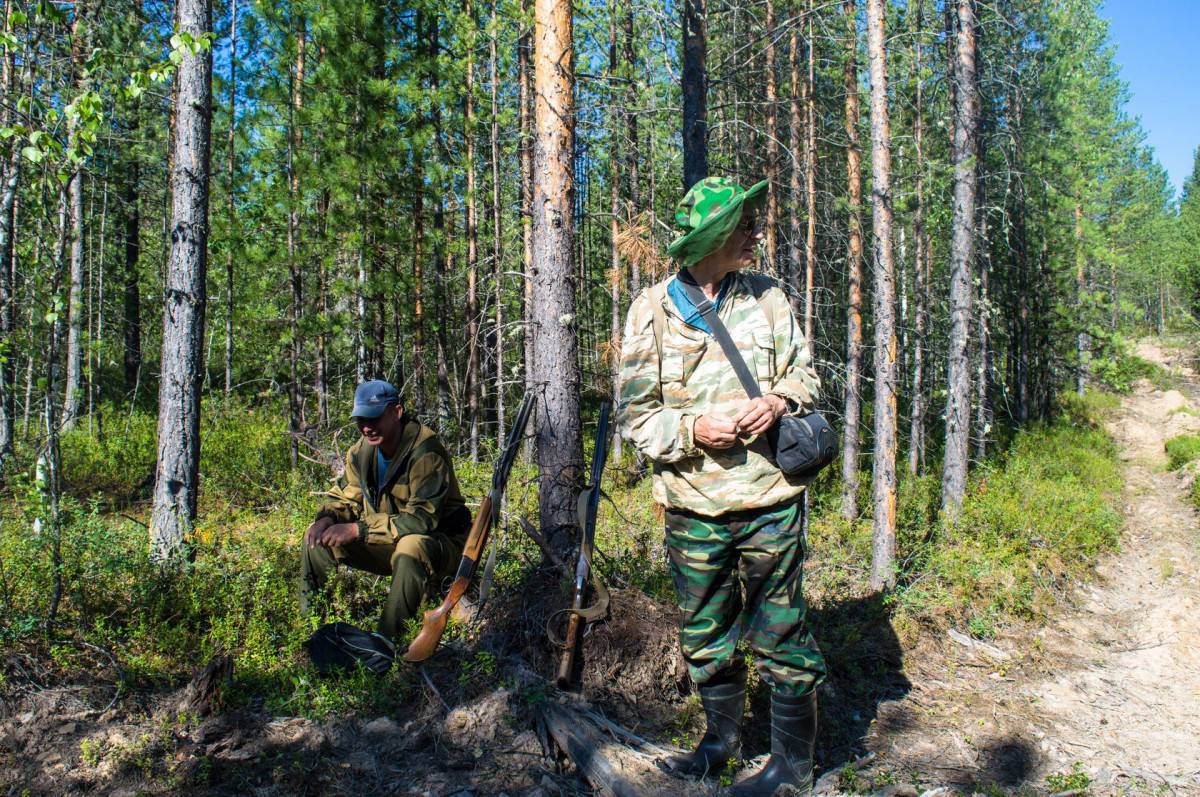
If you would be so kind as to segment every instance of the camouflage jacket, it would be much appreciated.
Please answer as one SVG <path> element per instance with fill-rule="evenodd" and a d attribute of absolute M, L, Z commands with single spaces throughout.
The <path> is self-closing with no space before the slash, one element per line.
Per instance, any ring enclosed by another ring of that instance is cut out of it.
<path fill-rule="evenodd" d="M 409 420 L 403 428 L 400 443 L 384 476 L 381 489 L 375 490 L 377 465 L 376 448 L 361 438 L 347 451 L 345 472 L 326 494 L 328 499 L 320 508 L 316 518 L 329 517 L 338 523 L 356 522 L 365 534 L 365 542 L 372 545 L 389 545 L 408 534 L 432 534 L 435 530 L 447 534 L 459 545 L 464 544 L 470 514 L 465 525 L 460 521 L 465 503 L 448 453 L 433 431 L 414 420 Z M 454 513 L 455 523 L 445 523 Z"/>
<path fill-rule="evenodd" d="M 666 291 L 670 278 L 640 293 L 628 312 L 622 343 L 619 396 L 621 433 L 654 463 L 653 498 L 668 509 L 680 509 L 711 517 L 732 511 L 771 507 L 799 496 L 805 488 L 797 481 L 788 479 L 771 461 L 767 441 L 760 436 L 740 440 L 727 450 L 709 450 L 696 446 L 693 431 L 697 417 L 717 411 L 734 417 L 749 398 L 715 338 L 686 323 Z M 792 314 L 784 292 L 769 277 L 736 271 L 718 313 L 764 393 L 785 397 L 792 412 L 812 410 L 820 382 L 811 365 L 810 348 Z M 657 339 L 656 328 L 662 329 L 662 341 Z"/>

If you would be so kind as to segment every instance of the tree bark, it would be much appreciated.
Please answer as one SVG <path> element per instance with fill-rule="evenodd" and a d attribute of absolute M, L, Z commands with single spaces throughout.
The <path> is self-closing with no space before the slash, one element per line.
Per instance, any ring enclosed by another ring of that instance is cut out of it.
<path fill-rule="evenodd" d="M 521 303 L 523 354 L 523 377 L 525 393 L 535 391 L 534 370 L 533 317 L 533 246 L 532 242 L 533 218 L 533 116 L 532 49 L 531 30 L 523 26 L 518 42 L 519 116 L 520 131 L 519 152 L 520 186 L 521 196 L 519 210 L 522 234 L 522 280 Z M 523 455 L 526 461 L 532 460 L 533 446 L 526 444 Z M 522 0 L 522 9 L 527 15 L 529 0 Z"/>
<path fill-rule="evenodd" d="M 497 425 L 496 439 L 501 445 L 506 437 L 505 411 L 504 340 L 503 271 L 501 193 L 500 188 L 500 165 L 498 82 L 498 44 L 497 9 L 499 0 L 493 0 L 491 12 L 489 51 L 489 72 L 491 96 L 491 127 L 490 132 L 492 192 L 492 239 L 494 322 L 495 401 Z"/>
<path fill-rule="evenodd" d="M 69 178 L 68 189 L 72 231 L 70 254 L 70 283 L 67 307 L 68 315 L 66 393 L 62 413 L 63 430 L 74 428 L 80 410 L 83 380 L 83 311 L 82 296 L 84 269 L 83 168 L 77 165 Z M 75 4 L 71 38 L 71 72 L 77 97 L 87 90 L 88 80 L 83 74 L 84 59 L 89 51 L 90 25 L 88 18 L 89 10 L 86 1 Z M 78 141 L 78 123 L 74 117 L 68 119 L 68 150 L 75 149 Z"/>
<path fill-rule="evenodd" d="M 2 476 L 14 449 L 15 422 L 16 354 L 13 337 L 16 331 L 15 260 L 16 210 L 20 170 L 20 153 L 15 141 L 10 140 L 9 149 L 0 165 L 0 356 L 0 412 L 0 476 Z M 8 48 L 0 67 L 0 87 L 4 100 L 0 125 L 7 127 L 11 125 L 11 112 L 8 100 L 14 93 L 15 73 L 15 48 Z M 12 3 L 5 2 L 4 31 L 11 32 Z"/>
<path fill-rule="evenodd" d="M 813 27 L 813 0 L 809 0 L 807 11 L 807 62 L 808 72 L 805 84 L 806 133 L 805 140 L 806 212 L 804 321 L 805 339 L 811 344 L 814 332 L 814 303 L 816 259 L 816 185 L 815 181 L 816 165 L 815 63 Z"/>
<path fill-rule="evenodd" d="M 779 212 L 778 192 L 779 146 L 779 132 L 777 105 L 778 95 L 776 68 L 775 28 L 776 24 L 774 0 L 766 0 L 765 13 L 765 31 L 766 41 L 764 71 L 765 85 L 765 109 L 766 150 L 765 177 L 768 181 L 765 228 L 765 243 L 766 269 L 773 275 L 778 274 L 779 266 L 777 255 L 777 231 Z"/>
<path fill-rule="evenodd" d="M 923 0 L 917 0 L 914 19 L 913 70 L 915 84 L 914 131 L 915 165 L 916 176 L 915 183 L 916 206 L 914 221 L 914 292 L 913 337 L 911 368 L 911 386 L 909 470 L 913 476 L 919 475 L 924 465 L 925 455 L 925 419 L 926 411 L 925 380 L 925 360 L 928 319 L 928 294 L 930 249 L 930 239 L 925 223 L 924 84 L 922 70 Z"/>
<path fill-rule="evenodd" d="M 608 277 L 610 296 L 609 339 L 608 355 L 610 359 L 611 391 L 613 406 L 619 406 L 619 369 L 621 345 L 621 320 L 620 305 L 622 278 L 622 264 L 617 245 L 621 204 L 620 192 L 622 157 L 622 149 L 619 132 L 625 117 L 631 113 L 628 107 L 622 107 L 621 96 L 617 90 L 619 69 L 617 39 L 619 2 L 614 1 L 609 3 L 610 30 L 609 53 L 609 116 L 611 150 L 609 154 L 610 228 L 610 270 Z M 622 435 L 615 431 L 611 441 L 613 462 L 620 462 L 621 455 Z"/>
<path fill-rule="evenodd" d="M 236 192 L 235 175 L 236 153 L 236 106 L 237 50 L 237 25 L 238 15 L 237 0 L 231 0 L 230 49 L 230 69 L 228 95 L 229 107 L 229 121 L 227 135 L 227 170 L 228 188 L 227 205 L 229 224 L 229 240 L 226 245 L 226 256 L 225 273 L 226 281 L 224 389 L 227 396 L 231 395 L 233 387 L 234 333 L 234 250 L 238 240 L 235 200 Z"/>
<path fill-rule="evenodd" d="M 472 463 L 479 461 L 479 422 L 480 390 L 479 341 L 480 327 L 478 295 L 478 244 L 475 143 L 474 18 L 471 0 L 465 0 L 464 9 L 471 31 L 466 37 L 466 87 L 464 105 L 466 171 L 465 221 L 467 242 L 467 280 L 466 313 L 467 356 L 465 380 L 469 452 Z"/>
<path fill-rule="evenodd" d="M 306 20 L 300 16 L 296 33 L 296 53 L 295 68 L 292 79 L 288 126 L 289 207 L 287 229 L 287 249 L 291 295 L 289 324 L 290 336 L 288 349 L 289 377 L 288 396 L 291 464 L 294 469 L 300 460 L 296 435 L 303 429 L 302 386 L 300 368 L 302 339 L 301 324 L 304 309 L 303 276 L 297 257 L 297 239 L 301 226 L 301 181 L 296 165 L 296 158 L 302 143 L 302 134 L 298 118 L 303 108 L 303 87 L 306 63 Z"/>
<path fill-rule="evenodd" d="M 1082 203 L 1077 199 L 1074 209 L 1074 238 L 1075 246 L 1077 323 L 1081 324 L 1077 336 L 1076 390 L 1078 395 L 1084 395 L 1088 377 L 1090 341 L 1086 327 L 1087 320 L 1086 295 L 1087 291 L 1086 276 L 1086 256 L 1083 240 L 1083 214 Z"/>
<path fill-rule="evenodd" d="M 705 0 L 683 0 L 683 53 L 681 77 L 682 81 L 683 115 L 682 135 L 683 143 L 683 186 L 686 191 L 698 181 L 708 176 L 707 147 L 707 78 L 706 65 L 707 45 Z"/>
<path fill-rule="evenodd" d="M 142 365 L 140 288 L 138 267 L 140 255 L 139 165 L 136 154 L 132 154 L 125 186 L 124 295 L 123 307 L 124 373 L 126 391 L 130 393 L 132 401 L 136 401 L 135 391 L 139 382 L 139 373 Z M 136 121 L 130 135 L 136 137 Z M 138 115 L 136 108 L 134 114 L 135 121 Z"/>
<path fill-rule="evenodd" d="M 790 202 L 788 244 L 788 257 L 781 269 L 781 278 L 787 287 L 786 293 L 794 315 L 799 318 L 803 311 L 802 295 L 799 289 L 799 272 L 802 255 L 801 242 L 802 237 L 800 215 L 796 211 L 802 201 L 803 187 L 801 182 L 803 145 L 802 141 L 803 129 L 801 110 L 801 99 L 803 91 L 800 74 L 800 41 L 799 32 L 801 25 L 798 21 L 790 25 L 789 44 L 789 136 L 788 141 L 789 163 L 789 198 Z"/>
<path fill-rule="evenodd" d="M 876 592 L 895 586 L 896 483 L 896 387 L 895 281 L 892 242 L 893 214 L 891 186 L 891 160 L 885 41 L 885 17 L 884 0 L 868 0 L 867 11 L 868 53 L 870 63 L 874 255 L 874 324 L 875 368 L 873 494 L 873 538 L 870 586 Z"/>
<path fill-rule="evenodd" d="M 566 0 L 535 0 L 535 128 L 534 173 L 539 176 L 533 187 L 533 303 L 535 384 L 541 399 L 538 428 L 537 465 L 542 476 L 539 483 L 540 517 L 543 536 L 564 559 L 568 558 L 576 532 L 575 504 L 582 474 L 582 452 L 580 408 L 580 375 L 577 356 L 576 274 L 572 266 L 574 182 L 574 70 L 571 3 Z"/>
<path fill-rule="evenodd" d="M 170 250 L 163 320 L 163 343 L 159 403 L 157 459 L 154 503 L 150 529 L 152 560 L 164 565 L 179 563 L 184 553 L 184 539 L 191 529 L 197 509 L 200 444 L 200 394 L 204 375 L 201 362 L 205 314 L 211 121 L 211 49 L 205 48 L 197 55 L 185 53 L 178 69 L 172 160 Z M 198 39 L 211 31 L 211 0 L 177 0 L 178 28 Z"/>
<path fill-rule="evenodd" d="M 856 5 L 855 0 L 844 0 L 843 8 L 847 29 L 847 59 L 844 69 L 845 103 L 845 130 L 847 137 L 848 223 L 847 252 L 847 317 L 846 382 L 844 408 L 844 433 L 842 461 L 843 490 L 842 513 L 846 519 L 855 519 L 858 515 L 857 495 L 859 484 L 859 434 L 862 407 L 861 384 L 863 352 L 862 290 L 863 270 L 862 185 L 861 147 L 859 133 L 859 114 Z"/>
<path fill-rule="evenodd" d="M 952 231 L 950 273 L 950 329 L 948 357 L 945 452 L 942 480 L 942 509 L 950 521 L 957 519 L 965 491 L 969 460 L 971 372 L 968 351 L 972 295 L 972 279 L 976 226 L 978 103 L 975 69 L 976 48 L 975 7 L 974 0 L 958 0 L 958 29 L 954 78 L 956 99 L 953 150 L 954 174 L 954 215 Z"/>

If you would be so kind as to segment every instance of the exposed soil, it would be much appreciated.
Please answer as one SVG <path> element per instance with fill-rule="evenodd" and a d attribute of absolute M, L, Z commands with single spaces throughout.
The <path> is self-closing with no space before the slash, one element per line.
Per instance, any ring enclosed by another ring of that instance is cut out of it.
<path fill-rule="evenodd" d="M 1146 794 L 1200 795 L 1200 552 L 1200 520 L 1186 499 L 1191 477 L 1167 472 L 1163 441 L 1182 433 L 1200 431 L 1200 392 L 1195 373 L 1152 342 L 1143 342 L 1136 353 L 1179 374 L 1180 389 L 1161 391 L 1142 380 L 1107 425 L 1121 445 L 1125 476 L 1122 498 L 1126 523 L 1120 551 L 1101 563 L 1094 579 L 1074 590 L 1063 609 L 1044 627 L 1015 631 L 987 646 L 947 639 L 940 650 L 909 655 L 906 669 L 914 688 L 904 699 L 883 704 L 867 739 L 878 758 L 864 774 L 918 773 L 922 785 L 994 786 L 1007 793 L 1047 786 L 1047 776 L 1069 774 L 1077 768 L 1087 775 L 1091 795 Z M 1066 790 L 1063 779 L 1052 778 L 1050 784 Z"/>

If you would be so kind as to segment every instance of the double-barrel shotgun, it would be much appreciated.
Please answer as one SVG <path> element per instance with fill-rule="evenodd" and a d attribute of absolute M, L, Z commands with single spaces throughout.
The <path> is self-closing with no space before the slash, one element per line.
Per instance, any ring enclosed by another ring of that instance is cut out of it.
<path fill-rule="evenodd" d="M 491 529 L 498 518 L 504 489 L 517 453 L 525 433 L 525 429 L 535 401 L 533 394 L 527 394 L 520 406 L 494 470 L 491 489 L 481 504 L 470 531 L 459 566 L 447 595 L 439 607 L 424 613 L 422 629 L 409 646 L 403 658 L 411 662 L 423 661 L 432 655 L 441 639 L 451 612 L 468 589 L 476 571 Z"/>

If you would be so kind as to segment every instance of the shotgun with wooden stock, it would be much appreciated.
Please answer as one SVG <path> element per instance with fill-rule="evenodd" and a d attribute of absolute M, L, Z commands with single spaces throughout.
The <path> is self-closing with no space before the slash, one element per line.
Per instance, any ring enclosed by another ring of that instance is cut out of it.
<path fill-rule="evenodd" d="M 578 512 L 581 535 L 580 550 L 575 571 L 573 602 L 571 608 L 558 612 L 570 614 L 566 635 L 560 646 L 563 650 L 556 681 L 559 688 L 566 689 L 573 683 L 577 652 L 581 643 L 581 630 L 586 628 L 587 623 L 603 618 L 607 613 L 609 605 L 609 593 L 595 573 L 592 561 L 594 550 L 595 524 L 601 492 L 601 484 L 608 448 L 610 403 L 606 402 L 601 407 L 600 416 L 595 438 L 589 486 L 579 495 Z M 592 607 L 584 608 L 589 582 L 596 593 L 597 601 Z"/>
<path fill-rule="evenodd" d="M 422 629 L 405 652 L 404 658 L 411 662 L 423 661 L 432 655 L 441 639 L 451 612 L 466 592 L 475 574 L 493 524 L 497 521 L 504 489 L 517 453 L 525 433 L 525 429 L 534 404 L 533 394 L 527 394 L 522 402 L 494 470 L 491 490 L 480 505 L 465 545 L 458 569 L 446 597 L 438 608 L 425 612 Z"/>

